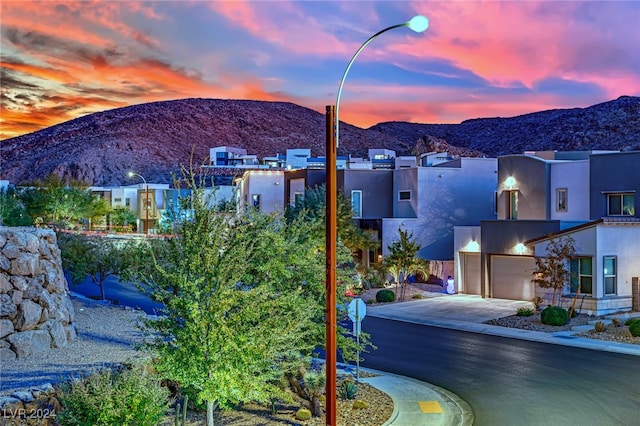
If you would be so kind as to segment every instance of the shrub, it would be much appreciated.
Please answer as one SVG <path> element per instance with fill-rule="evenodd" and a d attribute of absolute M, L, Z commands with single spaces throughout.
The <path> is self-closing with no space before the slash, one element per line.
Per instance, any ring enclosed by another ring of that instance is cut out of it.
<path fill-rule="evenodd" d="M 543 298 L 539 296 L 535 296 L 532 300 L 532 302 L 536 311 L 540 310 L 541 307 L 543 303 Z"/>
<path fill-rule="evenodd" d="M 614 317 L 611 321 L 613 326 L 616 327 L 622 326 L 620 325 L 622 324 L 621 321 L 619 319 Z"/>
<path fill-rule="evenodd" d="M 388 289 L 381 289 L 383 290 L 379 290 L 376 294 L 376 301 L 380 303 L 394 302 L 395 298 L 395 294 L 392 290 Z"/>
<path fill-rule="evenodd" d="M 304 408 L 300 408 L 296 413 L 295 418 L 298 420 L 305 421 L 311 419 L 311 411 L 308 409 Z"/>
<path fill-rule="evenodd" d="M 525 316 L 530 316 L 534 315 L 534 310 L 530 308 L 526 307 L 522 307 L 517 310 L 516 316 L 522 316 L 527 317 Z"/>
<path fill-rule="evenodd" d="M 357 395 L 358 389 L 357 385 L 351 381 L 345 379 L 341 384 L 338 390 L 338 394 L 341 399 L 348 400 L 355 399 L 356 395 Z"/>
<path fill-rule="evenodd" d="M 411 298 L 416 299 L 423 299 L 423 295 L 419 293 L 417 293 L 411 296 L 413 297 Z"/>
<path fill-rule="evenodd" d="M 544 324 L 556 326 L 561 326 L 567 324 L 568 320 L 568 312 L 563 308 L 556 306 L 549 306 L 541 312 L 541 322 Z"/>
<path fill-rule="evenodd" d="M 640 337 L 640 320 L 635 320 L 637 321 L 632 321 L 631 325 L 629 326 L 629 330 L 633 337 Z"/>
<path fill-rule="evenodd" d="M 600 333 L 604 331 L 606 327 L 604 322 L 600 321 L 598 321 L 594 324 L 594 328 L 595 332 Z"/>
<path fill-rule="evenodd" d="M 352 407 L 354 409 L 364 409 L 368 407 L 368 403 L 362 400 L 357 400 L 353 402 Z"/>
<path fill-rule="evenodd" d="M 376 299 L 372 298 L 370 298 L 365 301 L 366 304 L 372 304 L 376 303 Z"/>
<path fill-rule="evenodd" d="M 104 370 L 61 386 L 58 397 L 63 406 L 56 421 L 66 425 L 133 425 L 158 424 L 163 418 L 168 405 L 169 391 L 161 385 L 159 380 L 140 368 L 133 368 L 124 370 Z"/>
<path fill-rule="evenodd" d="M 635 318 L 630 318 L 626 320 L 624 324 L 628 326 L 629 326 L 634 322 L 639 322 L 640 320 L 640 318 L 637 318 L 633 317 Z"/>

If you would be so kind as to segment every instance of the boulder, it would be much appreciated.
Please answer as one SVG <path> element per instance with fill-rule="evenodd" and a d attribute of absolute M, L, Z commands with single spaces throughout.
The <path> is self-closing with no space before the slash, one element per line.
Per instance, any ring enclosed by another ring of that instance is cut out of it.
<path fill-rule="evenodd" d="M 15 275 L 33 276 L 36 270 L 36 266 L 38 262 L 38 255 L 30 253 L 22 253 L 22 255 L 18 257 L 11 260 L 10 274 Z"/>
<path fill-rule="evenodd" d="M 5 347 L 1 348 L 0 349 L 0 361 L 1 361 L 5 362 L 15 360 L 17 357 L 16 353 L 14 352 L 9 348 L 3 348 Z"/>
<path fill-rule="evenodd" d="M 10 269 L 10 260 L 4 255 L 0 252 L 0 270 L 7 271 Z"/>
<path fill-rule="evenodd" d="M 3 273 L 1 274 L 0 275 L 0 293 L 8 293 L 13 287 L 10 280 L 8 276 Z"/>
<path fill-rule="evenodd" d="M 64 327 L 61 322 L 54 320 L 49 320 L 45 322 L 41 328 L 46 329 L 49 333 L 52 339 L 52 347 L 56 348 L 63 347 L 67 346 L 68 342 L 67 335 Z"/>
<path fill-rule="evenodd" d="M 30 300 L 23 300 L 21 304 L 18 307 L 18 311 L 16 319 L 14 322 L 17 330 L 22 331 L 29 330 L 35 327 L 40 321 L 42 313 L 42 307 L 38 304 Z"/>
<path fill-rule="evenodd" d="M 13 302 L 12 297 L 8 294 L 0 294 L 0 316 L 5 317 L 14 318 L 17 313 L 17 306 Z"/>
<path fill-rule="evenodd" d="M 15 330 L 12 321 L 7 319 L 4 319 L 0 320 L 0 338 L 4 337 L 14 332 Z"/>
<path fill-rule="evenodd" d="M 21 250 L 20 249 L 16 244 L 12 242 L 7 242 L 4 246 L 2 250 L 2 254 L 7 258 L 10 260 L 18 258 L 21 254 Z"/>
<path fill-rule="evenodd" d="M 17 357 L 22 357 L 32 355 L 40 355 L 48 353 L 51 347 L 51 337 L 46 330 L 29 330 L 11 334 L 7 338 L 7 339 L 11 345 L 11 349 L 16 353 Z"/>

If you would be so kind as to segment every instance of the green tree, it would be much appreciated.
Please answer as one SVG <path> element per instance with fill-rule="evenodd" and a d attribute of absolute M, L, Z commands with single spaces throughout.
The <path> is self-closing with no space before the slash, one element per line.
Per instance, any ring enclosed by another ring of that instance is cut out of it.
<path fill-rule="evenodd" d="M 399 240 L 394 241 L 388 247 L 389 253 L 383 261 L 386 269 L 394 276 L 396 283 L 396 294 L 400 276 L 402 276 L 401 289 L 401 295 L 400 299 L 404 301 L 405 290 L 408 283 L 408 275 L 421 273 L 427 277 L 429 269 L 427 262 L 417 256 L 417 252 L 421 249 L 421 245 L 416 242 L 413 237 L 413 233 L 399 228 Z"/>
<path fill-rule="evenodd" d="M 5 191 L 0 191 L 0 225 L 11 226 L 27 226 L 32 224 L 28 213 L 21 200 L 17 195 L 14 189 L 11 188 Z"/>
<path fill-rule="evenodd" d="M 117 227 L 117 230 L 123 232 L 133 232 L 135 228 L 137 217 L 132 211 L 125 207 L 116 207 L 111 211 L 110 215 L 111 225 Z"/>
<path fill-rule="evenodd" d="M 536 266 L 533 272 L 534 277 L 532 280 L 538 287 L 545 289 L 553 289 L 553 293 L 551 305 L 556 307 L 558 290 L 563 290 L 565 283 L 569 281 L 571 277 L 570 270 L 568 266 L 568 262 L 571 257 L 575 255 L 575 241 L 571 236 L 559 238 L 551 239 L 546 248 L 545 256 L 535 256 L 535 262 Z M 575 302 L 580 291 L 579 285 L 569 314 L 572 314 L 575 306 Z"/>
<path fill-rule="evenodd" d="M 353 212 L 351 202 L 342 192 L 338 192 L 337 201 L 337 218 L 338 238 L 352 253 L 360 249 L 372 249 L 377 247 L 378 243 L 356 226 L 353 220 Z M 317 219 L 324 224 L 326 215 L 326 189 L 324 185 L 307 189 L 302 197 L 296 201 L 295 206 L 288 206 L 285 212 L 285 217 L 289 220 L 296 218 L 303 218 L 307 220 Z M 324 233 L 324 228 L 318 228 L 315 232 Z"/>
<path fill-rule="evenodd" d="M 138 267 L 130 274 L 145 285 L 147 293 L 165 306 L 164 316 L 146 321 L 147 327 L 157 338 L 149 343 L 148 347 L 158 355 L 157 370 L 166 377 L 191 390 L 199 402 L 206 402 L 208 424 L 213 424 L 213 409 L 247 401 L 271 402 L 275 396 L 282 396 L 281 382 L 283 377 L 299 368 L 300 354 L 308 358 L 314 349 L 324 343 L 324 313 L 325 301 L 323 239 L 317 238 L 318 221 L 304 222 L 302 218 L 285 221 L 275 215 L 268 215 L 252 210 L 240 216 L 216 211 L 192 179 L 192 189 L 190 198 L 192 215 L 189 220 L 182 222 L 174 237 L 163 240 L 164 246 L 146 245 L 154 260 L 153 268 Z M 355 344 L 342 327 L 338 342 L 346 357 L 355 355 Z M 342 247 L 342 256 L 349 253 Z"/>
<path fill-rule="evenodd" d="M 70 273 L 72 283 L 76 285 L 81 284 L 88 276 L 100 289 L 101 299 L 105 300 L 105 281 L 109 276 L 119 274 L 122 268 L 123 254 L 119 246 L 119 242 L 103 236 L 88 236 L 80 234 L 67 232 L 58 232 L 57 237 L 61 253 L 63 268 Z"/>
<path fill-rule="evenodd" d="M 43 221 L 60 227 L 67 228 L 82 218 L 92 220 L 107 214 L 109 210 L 109 206 L 107 202 L 88 191 L 88 185 L 78 181 L 71 181 L 67 183 L 64 179 L 52 174 L 43 180 L 34 181 L 20 193 L 20 197 L 24 204 L 32 220 L 39 218 Z"/>

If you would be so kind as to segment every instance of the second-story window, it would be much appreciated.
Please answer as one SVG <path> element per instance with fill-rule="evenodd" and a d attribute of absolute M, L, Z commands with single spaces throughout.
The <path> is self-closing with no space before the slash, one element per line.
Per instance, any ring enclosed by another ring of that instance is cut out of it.
<path fill-rule="evenodd" d="M 608 216 L 635 216 L 635 201 L 633 193 L 620 193 L 616 194 L 608 194 L 607 196 Z"/>
<path fill-rule="evenodd" d="M 360 190 L 352 190 L 351 193 L 351 200 L 353 215 L 354 218 L 358 218 L 362 217 L 362 191 Z"/>
<path fill-rule="evenodd" d="M 516 220 L 518 217 L 518 190 L 509 190 L 505 191 L 506 195 L 506 219 L 511 220 Z"/>
<path fill-rule="evenodd" d="M 556 211 L 561 212 L 567 212 L 568 207 L 567 204 L 567 189 L 565 188 L 560 188 L 556 190 Z"/>
<path fill-rule="evenodd" d="M 399 191 L 398 201 L 410 201 L 411 199 L 411 191 Z"/>

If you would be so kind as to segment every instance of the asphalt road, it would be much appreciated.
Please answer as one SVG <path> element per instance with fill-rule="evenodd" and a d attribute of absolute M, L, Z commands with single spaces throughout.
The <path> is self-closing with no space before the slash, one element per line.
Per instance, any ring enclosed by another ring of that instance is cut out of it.
<path fill-rule="evenodd" d="M 148 297 L 141 293 L 133 283 L 121 282 L 114 276 L 108 276 L 104 284 L 106 299 L 114 303 L 132 307 L 143 310 L 148 314 L 157 314 L 159 310 L 164 305 L 151 301 Z M 90 278 L 88 278 L 80 284 L 76 285 L 70 285 L 70 290 L 81 295 L 94 298 L 100 296 L 100 290 L 99 286 L 93 283 Z"/>
<path fill-rule="evenodd" d="M 576 425 L 585 426 L 640 425 L 640 359 L 635 356 L 504 338 L 371 317 L 366 317 L 362 323 L 363 331 L 372 334 L 372 342 L 379 348 L 365 355 L 363 366 L 419 379 L 452 391 L 470 404 L 474 412 L 476 425 L 486 426 L 517 425 Z"/>

